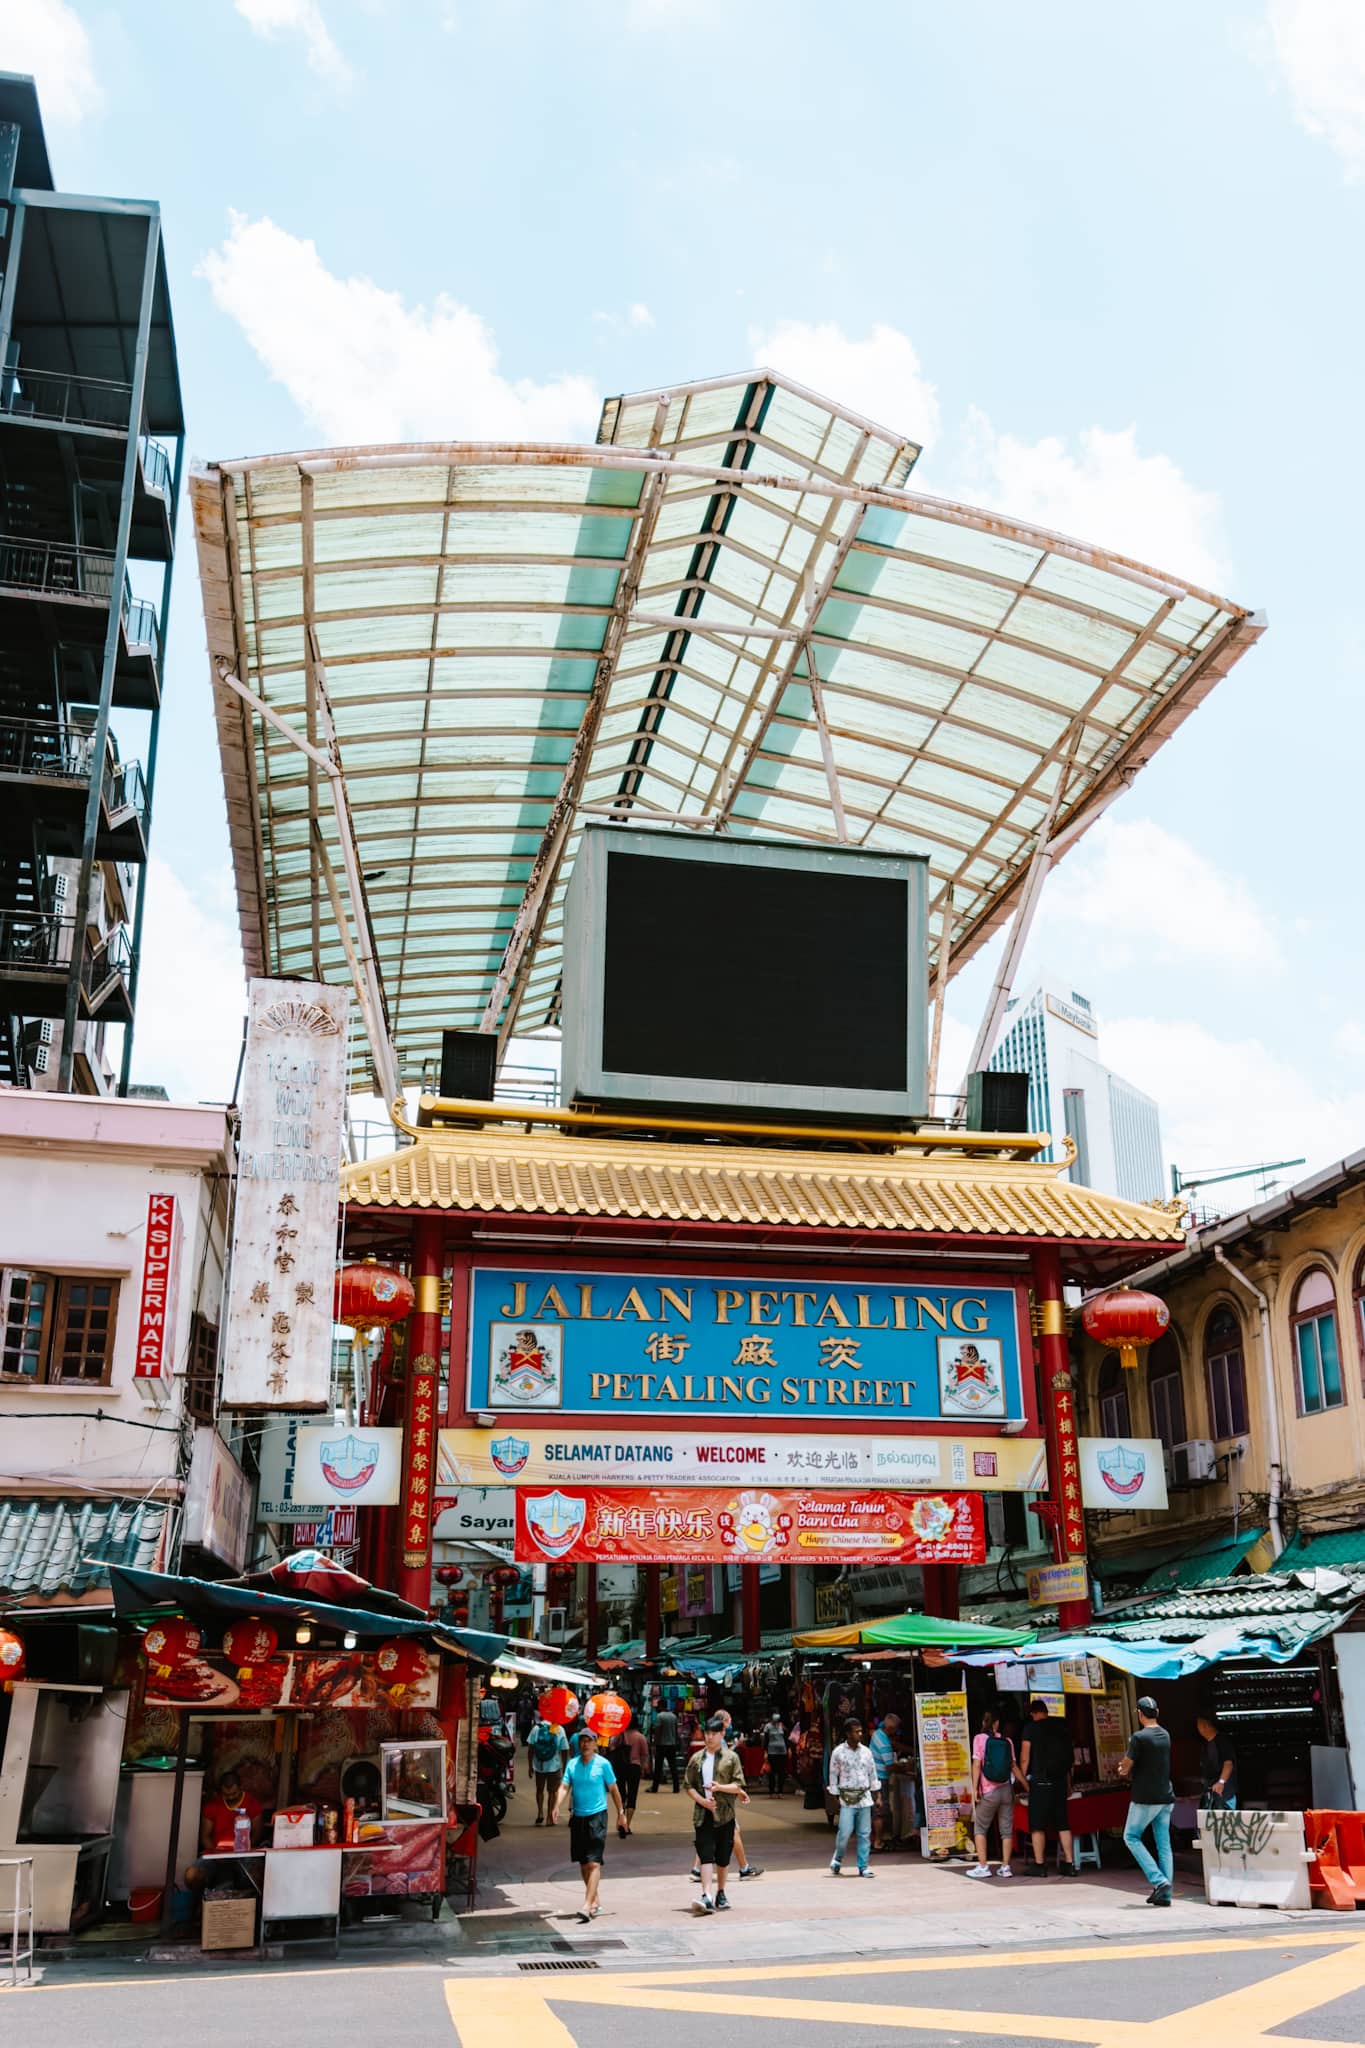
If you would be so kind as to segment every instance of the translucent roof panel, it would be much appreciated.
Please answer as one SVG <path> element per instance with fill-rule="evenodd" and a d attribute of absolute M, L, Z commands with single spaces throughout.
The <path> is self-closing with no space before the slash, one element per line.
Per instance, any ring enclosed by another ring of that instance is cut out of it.
<path fill-rule="evenodd" d="M 930 862 L 932 942 L 957 969 L 1010 913 L 1043 833 L 1061 854 L 1263 630 L 1243 607 L 1095 547 L 907 490 L 915 445 L 766 370 L 608 401 L 595 447 L 466 443 L 329 451 L 221 463 L 195 472 L 191 485 L 246 966 L 250 972 L 339 979 L 366 962 L 405 1081 L 439 1058 L 441 1028 L 530 1029 L 557 1018 L 563 892 L 586 819 L 920 851 Z M 339 819 L 325 768 L 329 745 L 344 775 L 346 818 Z M 345 832 L 354 845 L 358 903 L 347 886 Z"/>

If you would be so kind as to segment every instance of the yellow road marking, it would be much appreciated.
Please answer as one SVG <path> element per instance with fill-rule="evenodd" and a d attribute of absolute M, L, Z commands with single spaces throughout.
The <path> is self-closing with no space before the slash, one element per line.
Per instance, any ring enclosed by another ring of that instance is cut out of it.
<path fill-rule="evenodd" d="M 518 2048 L 576 2048 L 575 2037 L 550 2006 L 566 2004 L 649 2012 L 675 2011 L 719 2019 L 750 2017 L 779 2021 L 932 2030 L 1014 2041 L 1023 2035 L 1090 2048 L 1238 2048 L 1265 2037 L 1268 2030 L 1365 1984 L 1365 1933 L 1340 1925 L 1276 1936 L 1095 1944 L 1004 1952 L 945 1952 L 913 1958 L 877 1958 L 818 1964 L 778 1963 L 615 1973 L 605 1977 L 568 1977 L 533 1985 L 504 1978 L 447 1979 L 446 1998 L 462 2048 L 506 2048 L 510 2030 Z M 939 1973 L 962 1967 L 991 1969 L 1256 1952 L 1272 1955 L 1309 1946 L 1333 1951 L 1245 1988 L 1151 2021 L 1064 2017 L 1028 2012 L 984 2012 L 935 2006 L 841 2001 L 697 1989 L 763 1982 Z M 1274 2048 L 1309 2048 L 1280 2034 Z"/>

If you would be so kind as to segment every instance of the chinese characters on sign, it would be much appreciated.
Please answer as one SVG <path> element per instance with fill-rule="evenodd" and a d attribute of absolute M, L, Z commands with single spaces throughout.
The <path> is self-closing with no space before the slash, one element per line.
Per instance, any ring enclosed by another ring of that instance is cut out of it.
<path fill-rule="evenodd" d="M 519 1562 L 589 1562 L 606 1557 L 658 1563 L 983 1562 L 985 1557 L 984 1510 L 979 1495 L 886 1494 L 856 1490 L 840 1494 L 807 1493 L 796 1489 L 614 1489 L 593 1487 L 572 1492 L 519 1490 L 516 1495 L 517 1526 L 514 1553 Z"/>
<path fill-rule="evenodd" d="M 407 1392 L 410 1425 L 407 1434 L 408 1455 L 403 1480 L 403 1566 L 418 1569 L 430 1563 L 432 1500 L 435 1462 L 436 1414 L 439 1383 L 437 1360 L 432 1354 L 423 1351 L 410 1361 Z"/>
<path fill-rule="evenodd" d="M 134 1378 L 159 1379 L 172 1370 L 181 1240 L 181 1228 L 178 1200 L 169 1194 L 151 1194 L 148 1198 L 145 1251 Z"/>
<path fill-rule="evenodd" d="M 1019 1354 L 1024 1300 L 1018 1287 L 927 1280 L 896 1286 L 828 1281 L 796 1288 L 774 1278 L 511 1268 L 481 1269 L 472 1275 L 468 1400 L 471 1412 L 557 1411 L 605 1420 L 619 1416 L 675 1417 L 723 1414 L 742 1420 L 797 1414 L 848 1418 L 859 1411 L 870 1426 L 911 1421 L 929 1424 L 1033 1421 Z"/>
<path fill-rule="evenodd" d="M 233 1253 L 221 1400 L 226 1408 L 325 1408 L 330 1392 L 333 1285 L 345 1075 L 347 991 L 330 985 L 256 980 L 250 984 L 248 1036 L 241 1091 L 242 1109 Z"/>
<path fill-rule="evenodd" d="M 1050 1391 L 1055 1422 L 1058 1469 L 1056 1491 L 1061 1510 L 1061 1527 L 1067 1556 L 1084 1558 L 1086 1549 L 1079 1452 L 1075 1426 L 1073 1381 L 1068 1371 L 1052 1373 Z"/>

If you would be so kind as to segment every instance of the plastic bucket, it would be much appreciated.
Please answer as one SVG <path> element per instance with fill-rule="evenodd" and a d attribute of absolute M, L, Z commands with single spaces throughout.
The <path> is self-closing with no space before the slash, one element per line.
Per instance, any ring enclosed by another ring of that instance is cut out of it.
<path fill-rule="evenodd" d="M 129 1896 L 130 1919 L 141 1924 L 160 1919 L 163 1897 L 163 1887 L 136 1887 L 131 1889 Z"/>

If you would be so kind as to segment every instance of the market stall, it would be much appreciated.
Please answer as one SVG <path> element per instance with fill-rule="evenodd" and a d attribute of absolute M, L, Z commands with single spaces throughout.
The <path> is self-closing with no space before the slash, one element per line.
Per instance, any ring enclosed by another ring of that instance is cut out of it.
<path fill-rule="evenodd" d="M 130 1889 L 133 1911 L 158 1915 L 165 1935 L 200 1911 L 202 1946 L 239 1948 L 296 1935 L 332 1935 L 376 1898 L 422 1900 L 436 1916 L 445 1892 L 447 1839 L 453 1829 L 468 1837 L 475 1752 L 469 1718 L 477 1678 L 505 1650 L 506 1638 L 449 1629 L 310 1552 L 252 1581 L 208 1582 L 117 1569 L 111 1574 L 115 1603 L 123 1623 L 140 1634 L 146 1675 L 123 1753 L 132 1814 L 143 1774 L 174 1772 L 155 1904 Z M 141 1835 L 128 1848 L 144 1858 L 149 1845 Z"/>

